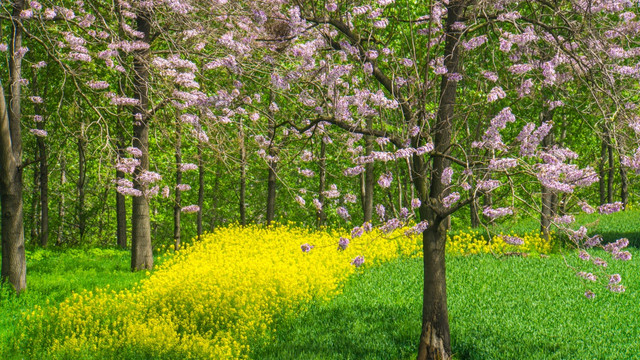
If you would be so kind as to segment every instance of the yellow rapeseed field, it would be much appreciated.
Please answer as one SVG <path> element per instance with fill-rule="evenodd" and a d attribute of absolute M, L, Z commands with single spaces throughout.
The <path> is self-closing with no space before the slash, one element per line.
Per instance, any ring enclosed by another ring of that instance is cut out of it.
<path fill-rule="evenodd" d="M 264 339 L 275 331 L 274 321 L 299 312 L 311 299 L 327 299 L 339 293 L 346 278 L 357 269 L 352 263 L 359 256 L 364 257 L 364 265 L 380 263 L 402 256 L 421 257 L 421 238 L 414 236 L 409 238 L 404 235 L 406 227 L 386 236 L 374 230 L 352 240 L 344 231 L 311 231 L 290 224 L 269 227 L 233 225 L 205 235 L 169 258 L 148 277 L 132 289 L 116 292 L 107 288 L 75 294 L 60 304 L 35 309 L 24 317 L 16 344 L 27 358 L 78 359 L 242 359 L 248 356 L 250 343 L 256 339 Z M 454 236 L 449 242 L 447 252 L 455 254 L 469 254 L 508 251 L 511 247 L 497 241 L 487 244 L 474 231 Z M 523 246 L 527 251 L 548 252 L 549 248 L 537 236 L 527 235 Z M 344 250 L 338 248 L 341 237 L 348 238 L 350 242 Z"/>

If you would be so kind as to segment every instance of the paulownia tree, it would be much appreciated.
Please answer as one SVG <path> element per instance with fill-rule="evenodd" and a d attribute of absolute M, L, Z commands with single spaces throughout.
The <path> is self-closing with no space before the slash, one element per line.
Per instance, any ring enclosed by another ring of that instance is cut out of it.
<path fill-rule="evenodd" d="M 631 40 L 640 28 L 630 1 L 503 1 L 435 0 L 422 3 L 390 0 L 347 2 L 331 1 L 273 1 L 249 2 L 232 14 L 218 13 L 229 30 L 217 41 L 230 52 L 216 63 L 242 76 L 242 69 L 257 68 L 272 74 L 264 86 L 297 111 L 273 127 L 284 128 L 300 137 L 313 136 L 316 130 L 341 129 L 352 139 L 344 143 L 352 156 L 353 166 L 345 170 L 345 175 L 359 175 L 374 161 L 387 169 L 378 179 L 378 187 L 385 189 L 398 180 L 391 171 L 393 162 L 409 162 L 415 197 L 410 203 L 418 214 L 414 231 L 423 237 L 424 279 L 422 326 L 417 359 L 449 359 L 451 354 L 447 306 L 444 255 L 449 216 L 482 197 L 500 191 L 506 195 L 481 211 L 487 220 L 523 211 L 541 212 L 544 220 L 562 227 L 574 220 L 571 215 L 557 216 L 550 210 L 558 194 L 577 204 L 579 189 L 599 181 L 596 173 L 577 154 L 553 140 L 557 114 L 578 114 L 586 109 L 573 104 L 583 104 L 602 96 L 601 90 L 609 78 L 637 74 L 637 68 L 625 68 L 625 63 L 637 56 Z M 402 207 L 389 217 L 381 203 L 375 206 L 384 232 L 395 229 L 412 216 L 410 210 Z M 604 117 L 617 113 L 634 114 L 633 106 L 620 107 L 621 91 L 607 93 L 611 100 L 598 102 Z M 575 246 L 584 249 L 598 245 L 599 237 L 587 238 L 585 228 L 575 231 L 566 228 Z M 604 247 L 617 259 L 630 259 L 624 239 Z M 602 282 L 612 291 L 623 291 L 619 276 L 614 275 Z M 581 251 L 580 256 L 602 270 L 606 262 Z M 619 210 L 619 204 L 606 204 L 599 209 L 603 213 Z M 575 270 L 586 281 L 597 280 L 594 274 Z M 614 83 L 630 92 L 636 90 L 625 80 Z M 370 228 L 370 223 L 354 229 L 353 238 Z M 242 86 L 233 85 L 237 100 L 244 96 Z M 347 209 L 339 206 L 335 211 L 344 218 L 350 218 Z M 508 237 L 504 240 L 517 245 L 523 239 Z M 235 104 L 231 101 L 219 110 L 228 112 Z M 582 209 L 588 212 L 595 210 L 583 202 Z M 260 80 L 245 74 L 245 82 Z M 364 259 L 358 257 L 353 264 L 360 265 Z M 591 298 L 594 293 L 589 289 L 584 295 Z M 363 139 L 368 150 L 358 146 Z"/>

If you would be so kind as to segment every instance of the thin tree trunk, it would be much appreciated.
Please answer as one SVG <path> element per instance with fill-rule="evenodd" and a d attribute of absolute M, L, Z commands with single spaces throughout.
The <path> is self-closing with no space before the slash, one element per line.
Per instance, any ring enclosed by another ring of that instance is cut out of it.
<path fill-rule="evenodd" d="M 181 213 L 181 192 L 177 185 L 182 184 L 182 172 L 180 167 L 182 163 L 181 148 L 181 131 L 180 124 L 177 122 L 176 127 L 175 158 L 176 162 L 176 181 L 175 200 L 173 212 L 174 218 L 174 248 L 176 252 L 180 249 L 181 235 L 180 223 Z"/>
<path fill-rule="evenodd" d="M 211 220 L 210 225 L 210 231 L 213 231 L 217 225 L 218 209 L 219 202 L 218 201 L 220 192 L 219 189 L 220 188 L 219 183 L 221 175 L 220 165 L 217 161 L 216 166 L 216 171 L 214 183 L 213 188 L 213 192 L 214 196 L 212 200 Z"/>
<path fill-rule="evenodd" d="M 198 147 L 198 203 L 199 209 L 197 213 L 197 235 L 200 236 L 203 234 L 203 214 L 204 192 L 204 166 L 202 145 L 199 142 Z"/>
<path fill-rule="evenodd" d="M 319 175 L 318 196 L 318 200 L 322 207 L 316 210 L 317 227 L 322 227 L 326 220 L 327 216 L 323 209 L 325 198 L 324 194 L 326 183 L 326 145 L 325 141 L 321 138 L 320 144 L 319 167 Z"/>
<path fill-rule="evenodd" d="M 38 149 L 39 167 L 40 202 L 40 231 L 39 242 L 40 246 L 44 248 L 48 246 L 49 228 L 49 214 L 48 191 L 48 157 L 46 145 L 43 137 L 37 137 L 36 141 Z M 38 86 L 37 77 L 34 73 L 32 84 L 34 93 L 38 93 Z M 34 109 L 37 114 L 42 115 L 44 109 L 41 104 L 34 104 Z M 42 121 L 37 122 L 36 125 L 37 129 L 44 130 L 46 123 L 44 116 Z M 44 86 L 43 97 L 46 99 L 48 87 L 48 79 Z"/>
<path fill-rule="evenodd" d="M 82 243 L 86 230 L 85 201 L 86 196 L 85 191 L 86 169 L 86 159 L 85 155 L 86 147 L 86 141 L 84 138 L 84 126 L 77 141 L 78 157 L 78 179 L 76 184 L 77 190 L 76 213 L 78 224 L 79 242 Z"/>
<path fill-rule="evenodd" d="M 472 179 L 470 177 L 471 187 L 469 190 L 469 197 L 473 199 L 470 203 L 470 217 L 471 227 L 475 229 L 479 227 L 480 225 L 480 218 L 478 212 L 478 200 L 475 196 L 475 185 Z"/>
<path fill-rule="evenodd" d="M 275 119 L 273 118 L 273 114 L 269 114 L 269 135 L 270 141 L 268 154 L 271 157 L 268 162 L 267 206 L 266 221 L 268 226 L 272 223 L 275 217 L 276 195 L 277 176 L 276 178 L 277 160 L 274 158 L 278 155 L 274 145 L 275 137 Z"/>
<path fill-rule="evenodd" d="M 149 49 L 135 50 L 134 57 L 134 86 L 135 98 L 139 100 L 139 104 L 134 109 L 134 115 L 139 114 L 139 118 L 134 120 L 133 133 L 133 146 L 141 150 L 140 164 L 134 173 L 134 188 L 142 192 L 143 196 L 133 197 L 132 206 L 132 250 L 131 267 L 133 271 L 153 268 L 153 259 L 151 239 L 150 212 L 148 199 L 144 196 L 148 185 L 139 181 L 140 175 L 149 170 L 149 116 L 148 111 L 149 105 L 148 92 L 149 72 L 148 68 L 150 57 Z M 137 30 L 144 35 L 142 41 L 150 44 L 150 13 L 146 10 L 141 10 L 136 18 Z"/>
<path fill-rule="evenodd" d="M 39 169 L 33 168 L 33 195 L 31 199 L 31 211 L 30 215 L 31 219 L 30 240 L 33 245 L 37 242 L 38 234 L 39 220 L 37 215 L 38 211 L 39 200 L 35 193 L 40 189 L 39 180 L 40 173 Z M 34 153 L 34 162 L 38 161 L 38 152 L 37 149 Z"/>
<path fill-rule="evenodd" d="M 363 189 L 362 195 L 363 199 L 362 203 L 363 209 L 363 222 L 371 222 L 373 213 L 373 196 L 375 180 L 374 177 L 374 162 L 365 163 L 364 181 L 362 189 Z M 373 140 L 372 136 L 365 136 L 365 155 L 370 155 L 373 150 Z M 373 127 L 373 121 L 370 116 L 367 120 L 367 129 L 371 130 Z M 398 179 L 398 183 L 400 184 L 400 179 Z"/>
<path fill-rule="evenodd" d="M 621 155 L 619 160 L 620 162 L 619 168 L 621 183 L 620 191 L 621 195 L 621 202 L 623 203 L 623 207 L 626 209 L 628 202 L 629 195 L 628 188 L 628 179 L 627 170 L 622 164 L 622 160 Z"/>
<path fill-rule="evenodd" d="M 244 126 L 241 119 L 239 129 L 240 156 L 240 180 L 239 203 L 240 223 L 243 227 L 247 225 L 246 214 L 246 167 L 247 166 L 245 141 Z"/>
<path fill-rule="evenodd" d="M 607 171 L 606 173 L 605 165 L 607 154 L 607 146 L 605 138 L 603 138 L 601 143 L 601 147 L 599 167 L 599 200 L 601 205 L 605 204 L 607 199 L 606 186 L 606 177 Z"/>
<path fill-rule="evenodd" d="M 423 245 L 424 277 L 422 326 L 418 349 L 417 360 L 451 359 L 450 332 L 448 318 L 446 289 L 445 248 L 447 227 L 446 216 L 435 211 L 432 205 L 442 208 L 442 199 L 450 193 L 445 185 L 436 180 L 431 180 L 427 199 L 427 171 L 421 157 L 414 155 L 414 171 L 412 177 L 421 199 L 420 218 L 429 222 L 429 227 L 423 234 Z M 433 129 L 434 150 L 438 153 L 447 154 L 450 150 L 452 135 L 452 127 L 456 98 L 457 82 L 443 75 L 440 87 L 440 100 L 436 120 Z M 467 5 L 464 1 L 450 1 L 447 7 L 447 18 L 445 29 L 444 64 L 450 74 L 459 72 L 459 48 L 460 32 L 453 29 L 453 24 L 460 19 Z M 445 168 L 449 166 L 449 161 L 443 157 L 437 156 L 432 158 L 431 179 L 440 179 Z"/>
<path fill-rule="evenodd" d="M 2 260 L 0 277 L 2 282 L 8 281 L 18 294 L 26 289 L 26 263 L 24 242 L 23 205 L 23 175 L 21 165 L 22 154 L 21 123 L 21 85 L 19 81 L 21 77 L 21 58 L 14 55 L 22 49 L 22 29 L 19 15 L 24 7 L 24 0 L 15 0 L 13 6 L 11 39 L 9 53 L 9 73 L 10 77 L 8 103 L 8 107 L 5 98 L 5 91 L 0 81 L 0 169 L 0 193 Z"/>
<path fill-rule="evenodd" d="M 607 136 L 607 143 L 608 165 L 607 200 L 608 203 L 614 203 L 614 194 L 613 186 L 615 175 L 615 167 L 614 160 L 613 145 L 611 142 L 611 136 Z"/>
<path fill-rule="evenodd" d="M 117 246 L 124 249 L 127 247 L 127 225 L 126 202 L 126 197 L 117 191 L 115 191 L 116 197 L 116 211 L 117 227 L 116 231 L 117 235 Z M 117 152 L 120 157 L 124 157 L 124 149 L 125 145 L 124 138 L 123 129 L 119 129 L 118 133 L 119 139 L 118 138 Z M 125 175 L 124 171 L 116 170 L 116 179 L 123 179 Z"/>
<path fill-rule="evenodd" d="M 59 245 L 63 243 L 64 238 L 63 234 L 64 230 L 65 204 L 65 192 L 64 188 L 67 181 L 66 178 L 66 160 L 64 156 L 64 152 L 61 152 L 60 155 L 60 160 L 59 160 L 61 172 L 60 189 L 60 198 L 58 210 L 58 215 L 59 223 L 58 227 L 57 234 L 56 244 Z"/>
<path fill-rule="evenodd" d="M 541 227 L 541 231 L 545 239 L 549 240 L 550 235 L 549 230 L 551 224 L 551 220 L 554 215 L 554 206 L 556 195 L 548 188 L 541 185 L 541 196 L 542 208 L 540 220 Z M 542 147 L 546 150 L 550 149 L 554 145 L 555 141 L 553 130 L 551 131 L 542 139 Z M 542 115 L 542 122 L 552 121 L 553 117 L 553 112 L 551 111 L 545 110 Z"/>

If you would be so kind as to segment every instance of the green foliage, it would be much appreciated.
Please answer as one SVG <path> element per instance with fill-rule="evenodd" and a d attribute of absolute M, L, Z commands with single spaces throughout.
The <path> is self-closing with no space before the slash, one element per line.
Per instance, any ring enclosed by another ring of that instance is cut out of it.
<path fill-rule="evenodd" d="M 93 248 L 95 249 L 71 249 L 64 252 L 40 249 L 27 252 L 28 269 L 27 278 L 28 287 L 26 292 L 17 297 L 7 285 L 0 290 L 0 358 L 11 359 L 7 347 L 11 342 L 22 312 L 30 311 L 37 306 L 45 306 L 50 303 L 61 302 L 73 292 L 80 292 L 85 289 L 106 288 L 117 290 L 129 288 L 145 276 L 142 272 L 133 273 L 129 271 L 130 252 L 122 250 Z"/>
<path fill-rule="evenodd" d="M 637 355 L 640 344 L 640 329 L 634 324 L 640 313 L 637 303 L 640 298 L 640 291 L 634 285 L 640 283 L 640 276 L 635 270 L 640 254 L 634 250 L 634 261 L 626 266 L 614 264 L 629 287 L 626 293 L 615 295 L 602 287 L 593 300 L 585 299 L 583 284 L 565 265 L 561 255 L 553 255 L 549 258 L 510 258 L 496 259 L 491 256 L 451 257 L 447 259 L 448 302 L 454 359 L 630 359 Z M 351 278 L 341 295 L 328 303 L 315 303 L 303 314 L 280 325 L 274 340 L 259 346 L 252 355 L 256 359 L 412 359 L 419 336 L 422 296 L 421 259 L 401 259 L 369 270 Z M 566 259 L 575 266 L 574 255 Z"/>

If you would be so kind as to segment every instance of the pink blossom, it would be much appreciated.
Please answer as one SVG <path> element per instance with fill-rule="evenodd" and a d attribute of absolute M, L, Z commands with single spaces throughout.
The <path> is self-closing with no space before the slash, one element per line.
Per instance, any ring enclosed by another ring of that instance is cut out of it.
<path fill-rule="evenodd" d="M 191 190 L 191 186 L 188 184 L 177 184 L 176 187 L 177 190 L 183 192 L 185 192 Z"/>
<path fill-rule="evenodd" d="M 383 188 L 387 188 L 390 186 L 393 179 L 392 173 L 391 172 L 387 172 L 387 173 L 381 175 L 378 181 L 378 185 Z"/>
<path fill-rule="evenodd" d="M 43 99 L 41 97 L 37 96 L 30 96 L 29 99 L 32 103 L 40 104 L 43 103 Z"/>
<path fill-rule="evenodd" d="M 142 152 L 139 148 L 131 146 L 125 149 L 127 153 L 128 153 L 133 156 L 133 157 L 138 158 L 142 157 L 143 153 Z"/>
<path fill-rule="evenodd" d="M 47 131 L 40 129 L 30 129 L 29 131 L 34 135 L 38 137 L 45 137 L 48 135 Z"/>
<path fill-rule="evenodd" d="M 449 208 L 450 207 L 460 199 L 460 195 L 458 192 L 454 192 L 442 199 L 442 203 L 445 208 Z"/>
<path fill-rule="evenodd" d="M 620 202 L 616 202 L 612 203 L 604 204 L 598 207 L 598 212 L 601 214 L 610 214 L 621 211 L 623 208 L 623 204 Z"/>
<path fill-rule="evenodd" d="M 489 102 L 493 102 L 506 97 L 506 94 L 502 88 L 498 86 L 492 88 L 487 96 L 487 101 Z"/>
<path fill-rule="evenodd" d="M 483 214 L 488 217 L 493 219 L 494 218 L 502 217 L 505 216 L 514 214 L 512 209 L 507 207 L 497 208 L 485 207 L 483 211 Z"/>
<path fill-rule="evenodd" d="M 364 257 L 362 256 L 356 256 L 351 262 L 352 265 L 356 267 L 359 267 L 363 265 L 365 261 Z"/>
<path fill-rule="evenodd" d="M 198 168 L 199 167 L 195 164 L 191 163 L 181 163 L 179 166 L 179 170 L 180 172 L 184 172 L 192 170 L 197 170 Z"/>
<path fill-rule="evenodd" d="M 350 215 L 345 207 L 338 207 L 336 210 L 337 215 L 341 217 L 341 218 L 345 220 L 349 220 L 350 219 Z"/>
<path fill-rule="evenodd" d="M 200 207 L 197 205 L 188 205 L 190 206 L 183 207 L 181 208 L 181 212 L 188 213 L 194 213 L 200 211 Z"/>
<path fill-rule="evenodd" d="M 450 184 L 452 180 L 453 170 L 451 167 L 448 167 L 443 170 L 440 181 L 441 181 L 441 183 L 445 185 L 449 185 Z"/>

